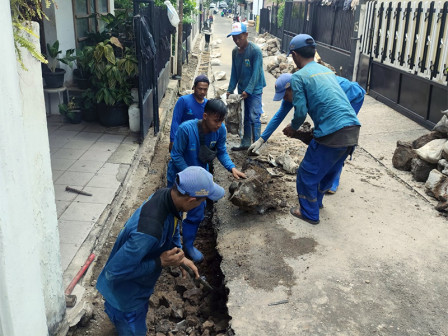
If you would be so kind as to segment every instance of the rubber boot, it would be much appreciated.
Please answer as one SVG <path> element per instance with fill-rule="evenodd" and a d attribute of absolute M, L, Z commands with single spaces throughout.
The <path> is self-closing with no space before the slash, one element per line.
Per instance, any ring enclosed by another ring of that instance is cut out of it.
<path fill-rule="evenodd" d="M 251 144 L 252 133 L 252 129 L 251 125 L 246 126 L 246 123 L 244 126 L 244 132 L 243 137 L 239 146 L 237 147 L 231 147 L 232 151 L 244 151 L 248 149 Z"/>
<path fill-rule="evenodd" d="M 256 124 L 252 126 L 252 130 L 253 142 L 255 142 L 260 138 L 261 134 L 261 124 Z"/>
<path fill-rule="evenodd" d="M 197 249 L 193 246 L 199 226 L 192 224 L 183 221 L 182 227 L 183 243 L 183 249 L 187 257 L 195 263 L 201 263 L 204 258 L 202 253 Z"/>

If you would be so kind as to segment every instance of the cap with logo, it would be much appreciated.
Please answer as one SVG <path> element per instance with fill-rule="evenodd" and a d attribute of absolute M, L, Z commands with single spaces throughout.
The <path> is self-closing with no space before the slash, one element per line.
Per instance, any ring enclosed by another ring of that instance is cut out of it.
<path fill-rule="evenodd" d="M 207 171 L 203 168 L 198 166 L 190 166 L 185 169 L 177 174 L 176 181 L 175 183 L 178 190 L 181 194 L 186 195 L 193 197 L 206 197 L 214 201 L 218 200 L 224 196 L 225 192 L 223 188 L 217 184 L 213 182 L 213 176 Z"/>
<path fill-rule="evenodd" d="M 245 24 L 240 22 L 236 22 L 232 24 L 232 32 L 226 36 L 229 37 L 233 35 L 239 35 L 247 32 L 247 28 Z"/>
<path fill-rule="evenodd" d="M 311 46 L 315 47 L 316 45 L 315 41 L 314 40 L 310 35 L 306 34 L 299 34 L 294 37 L 291 41 L 289 45 L 289 51 L 287 55 L 288 57 L 291 52 L 291 51 L 307 46 Z"/>
<path fill-rule="evenodd" d="M 289 88 L 292 75 L 293 74 L 287 73 L 285 73 L 278 77 L 275 83 L 275 94 L 273 99 L 274 101 L 278 101 L 282 100 L 285 94 L 287 88 Z"/>

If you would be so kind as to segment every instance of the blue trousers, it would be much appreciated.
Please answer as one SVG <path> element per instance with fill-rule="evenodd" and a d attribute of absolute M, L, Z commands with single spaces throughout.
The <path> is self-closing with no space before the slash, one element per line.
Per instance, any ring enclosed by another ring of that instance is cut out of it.
<path fill-rule="evenodd" d="M 319 208 L 322 204 L 324 194 L 331 188 L 334 180 L 340 172 L 344 162 L 347 157 L 353 150 L 353 146 L 337 148 L 333 148 L 322 145 L 318 143 L 313 139 L 309 145 L 304 158 L 301 163 L 298 169 L 297 174 L 296 186 L 298 195 L 301 213 L 306 218 L 317 221 L 319 220 Z"/>
<path fill-rule="evenodd" d="M 141 308 L 135 311 L 129 312 L 122 312 L 112 307 L 106 300 L 105 305 L 105 311 L 112 322 L 114 324 L 119 336 L 145 336 L 147 331 L 146 324 L 146 317 L 148 310 L 148 303 Z"/>
<path fill-rule="evenodd" d="M 339 172 L 335 178 L 333 182 L 332 186 L 330 189 L 331 191 L 336 192 L 337 188 L 338 189 L 340 178 L 342 172 L 342 168 L 343 168 L 342 166 Z M 359 111 L 363 104 L 364 100 L 364 97 L 361 102 L 355 103 L 351 103 L 351 105 L 357 116 L 359 112 Z"/>
<path fill-rule="evenodd" d="M 241 146 L 249 146 L 259 138 L 261 133 L 261 124 L 260 119 L 262 112 L 262 94 L 252 94 L 247 97 L 244 101 L 244 131 L 243 138 L 241 142 Z"/>

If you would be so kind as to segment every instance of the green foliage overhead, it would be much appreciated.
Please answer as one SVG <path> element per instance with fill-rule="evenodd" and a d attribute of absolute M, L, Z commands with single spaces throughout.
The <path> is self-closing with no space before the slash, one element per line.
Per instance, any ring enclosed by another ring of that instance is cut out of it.
<path fill-rule="evenodd" d="M 39 61 L 46 64 L 48 62 L 45 58 L 35 47 L 32 43 L 23 36 L 24 32 L 38 38 L 38 36 L 31 30 L 31 26 L 29 25 L 29 21 L 41 21 L 48 18 L 44 13 L 43 8 L 49 8 L 53 1 L 54 0 L 10 0 L 11 13 L 14 39 L 14 44 L 18 61 L 24 69 L 26 69 L 23 63 L 20 47 L 22 47 L 28 51 L 31 55 Z"/>
<path fill-rule="evenodd" d="M 284 17 L 285 5 L 285 0 L 281 0 L 278 2 L 279 4 L 277 16 L 277 27 L 279 28 L 283 26 Z"/>

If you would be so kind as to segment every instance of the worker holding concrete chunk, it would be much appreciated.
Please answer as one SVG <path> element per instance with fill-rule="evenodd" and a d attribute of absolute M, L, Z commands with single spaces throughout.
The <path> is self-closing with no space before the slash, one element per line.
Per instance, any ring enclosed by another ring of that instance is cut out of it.
<path fill-rule="evenodd" d="M 291 87 L 291 80 L 292 74 L 286 73 L 278 77 L 275 84 L 275 94 L 273 100 L 276 101 L 283 100 L 280 108 L 269 122 L 266 128 L 259 139 L 249 147 L 248 152 L 249 155 L 259 155 L 259 150 L 281 123 L 292 108 L 293 95 Z M 337 81 L 345 93 L 350 102 L 350 104 L 357 115 L 364 101 L 365 91 L 358 83 L 350 81 L 340 76 L 336 76 Z M 340 176 L 342 171 L 342 167 L 335 178 L 330 189 L 329 188 L 328 193 L 335 193 L 339 185 Z"/>
<path fill-rule="evenodd" d="M 193 88 L 193 93 L 188 95 L 181 96 L 176 103 L 173 112 L 170 133 L 170 138 L 169 151 L 171 151 L 176 133 L 180 125 L 187 120 L 198 119 L 202 119 L 205 105 L 207 101 L 206 97 L 210 83 L 208 78 L 203 73 L 195 78 Z"/>
<path fill-rule="evenodd" d="M 260 48 L 253 43 L 248 41 L 247 27 L 244 23 L 236 22 L 232 24 L 232 32 L 227 37 L 232 36 L 233 40 L 236 45 L 232 52 L 232 63 L 231 76 L 227 92 L 227 97 L 234 92 L 235 88 L 238 87 L 238 92 L 244 100 L 244 128 L 243 137 L 238 147 L 232 147 L 233 151 L 247 150 L 251 144 L 260 138 L 261 131 L 261 124 L 260 119 L 262 112 L 262 95 L 263 89 L 266 85 L 263 67 L 263 57 Z"/>
<path fill-rule="evenodd" d="M 319 223 L 319 210 L 322 206 L 323 196 L 330 189 L 346 158 L 353 153 L 354 148 L 358 142 L 360 127 L 360 123 L 347 97 L 337 81 L 336 76 L 330 69 L 314 61 L 316 46 L 314 39 L 308 34 L 299 34 L 292 39 L 289 46 L 289 53 L 292 57 L 299 70 L 291 76 L 291 85 L 293 96 L 294 116 L 291 124 L 286 127 L 284 131 L 286 135 L 295 132 L 305 120 L 307 114 L 309 114 L 314 124 L 313 138 L 298 169 L 296 185 L 298 194 L 299 206 L 289 209 L 292 215 L 314 225 Z"/>
<path fill-rule="evenodd" d="M 206 198 L 216 201 L 224 196 L 224 189 L 215 183 L 211 174 L 201 167 L 188 167 L 174 176 L 172 187 L 160 189 L 156 192 L 134 212 L 119 234 L 108 260 L 98 278 L 97 288 L 105 300 L 105 310 L 120 336 L 138 335 L 143 336 L 147 334 L 146 319 L 149 300 L 163 267 L 170 266 L 179 266 L 191 268 L 198 279 L 198 270 L 192 261 L 185 257 L 180 240 L 179 227 L 182 212 L 191 210 L 204 202 Z M 185 271 L 181 269 L 186 277 Z"/>
<path fill-rule="evenodd" d="M 176 134 L 171 152 L 171 159 L 168 165 L 167 174 L 167 178 L 168 186 L 173 185 L 177 173 L 182 171 L 190 166 L 200 166 L 207 169 L 216 156 L 223 166 L 237 179 L 246 177 L 244 173 L 240 172 L 235 166 L 228 154 L 226 148 L 226 136 L 227 132 L 223 122 L 227 113 L 227 107 L 221 100 L 215 99 L 209 99 L 206 104 L 202 120 L 197 119 L 184 122 L 180 126 Z M 205 201 L 195 208 L 188 211 L 186 219 L 182 222 L 182 232 L 184 251 L 196 264 L 203 260 L 203 256 L 201 252 L 193 246 L 199 226 L 204 217 Z"/>

